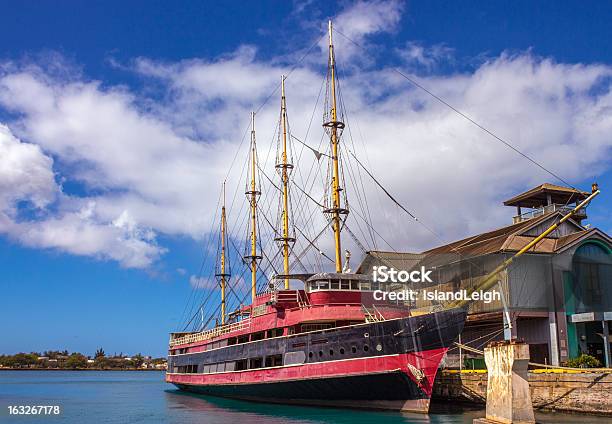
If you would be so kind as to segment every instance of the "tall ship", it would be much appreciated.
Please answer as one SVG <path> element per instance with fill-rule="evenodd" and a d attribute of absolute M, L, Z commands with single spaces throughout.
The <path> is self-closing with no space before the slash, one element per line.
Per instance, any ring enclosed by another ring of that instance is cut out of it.
<path fill-rule="evenodd" d="M 409 302 L 378 301 L 375 292 L 396 290 L 392 283 L 376 282 L 371 272 L 353 273 L 349 267 L 349 251 L 343 252 L 343 235 L 346 231 L 355 239 L 345 223 L 349 212 L 340 151 L 344 127 L 332 34 L 330 21 L 323 129 L 328 145 L 326 155 L 314 150 L 317 157 L 324 155 L 328 160 L 327 183 L 323 185 L 323 201 L 319 202 L 304 189 L 302 194 L 316 202 L 326 224 L 333 234 L 334 257 L 327 257 L 317 243 L 324 230 L 315 237 L 309 237 L 292 226 L 292 173 L 300 164 L 293 165 L 285 91 L 285 77 L 281 77 L 281 101 L 275 169 L 278 177 L 276 183 L 268 179 L 279 199 L 277 225 L 261 218 L 262 170 L 258 161 L 255 127 L 255 112 L 251 116 L 250 144 L 246 172 L 246 195 L 248 210 L 247 250 L 239 256 L 250 277 L 250 304 L 239 302 L 236 308 L 230 311 L 227 300 L 238 285 L 248 286 L 248 278 L 232 275 L 230 264 L 231 253 L 235 243 L 228 228 L 224 184 L 219 223 L 218 252 L 214 278 L 221 300 L 214 314 L 215 322 L 205 322 L 202 307 L 199 327 L 170 334 L 166 380 L 182 390 L 215 396 L 263 402 L 428 412 L 435 377 L 440 363 L 463 329 L 467 312 L 462 308 L 423 312 L 414 310 Z M 326 256 L 331 264 L 329 269 L 318 269 L 313 272 L 296 272 L 303 264 L 303 255 L 296 253 L 295 244 L 298 237 L 317 254 Z M 262 263 L 270 259 L 261 246 L 261 225 L 274 226 L 273 241 L 277 249 L 279 267 L 269 279 Z"/>

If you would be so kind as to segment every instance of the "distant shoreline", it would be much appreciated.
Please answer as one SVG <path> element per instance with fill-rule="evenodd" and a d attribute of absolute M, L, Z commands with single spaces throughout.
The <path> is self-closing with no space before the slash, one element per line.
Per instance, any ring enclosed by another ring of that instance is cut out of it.
<path fill-rule="evenodd" d="M 76 369 L 68 368 L 11 368 L 1 367 L 0 372 L 3 371 L 115 371 L 119 372 L 128 371 L 139 371 L 148 372 L 152 371 L 163 372 L 167 371 L 163 369 L 146 369 L 138 368 L 116 369 L 88 368 L 74 368 Z"/>

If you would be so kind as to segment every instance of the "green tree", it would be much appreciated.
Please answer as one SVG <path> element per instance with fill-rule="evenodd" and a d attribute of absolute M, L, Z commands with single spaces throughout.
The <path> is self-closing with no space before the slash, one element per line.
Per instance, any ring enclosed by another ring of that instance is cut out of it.
<path fill-rule="evenodd" d="M 104 356 L 99 356 L 94 359 L 94 363 L 96 368 L 104 369 L 109 367 L 109 359 Z"/>
<path fill-rule="evenodd" d="M 69 357 L 66 362 L 66 367 L 74 369 L 79 368 L 85 368 L 87 365 L 87 357 L 79 353 L 74 353 L 69 356 Z"/>
<path fill-rule="evenodd" d="M 132 357 L 132 362 L 134 367 L 139 368 L 141 367 L 144 361 L 144 357 L 139 353 Z"/>
<path fill-rule="evenodd" d="M 37 359 L 38 357 L 36 355 L 23 353 L 19 353 L 13 356 L 14 364 L 13 366 L 22 367 L 27 367 L 31 365 L 33 365 L 37 363 Z"/>

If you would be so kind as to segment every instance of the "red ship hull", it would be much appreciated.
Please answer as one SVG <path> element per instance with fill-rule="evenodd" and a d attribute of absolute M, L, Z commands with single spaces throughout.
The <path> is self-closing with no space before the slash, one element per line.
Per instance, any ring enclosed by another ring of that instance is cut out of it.
<path fill-rule="evenodd" d="M 443 348 L 414 354 L 402 354 L 371 358 L 339 360 L 330 362 L 239 372 L 221 373 L 213 375 L 168 375 L 167 380 L 183 390 L 202 394 L 254 401 L 275 403 L 374 409 L 388 409 L 424 413 L 428 412 L 431 392 L 438 366 L 448 349 Z M 407 364 L 423 371 L 426 376 L 418 383 Z"/>
<path fill-rule="evenodd" d="M 202 351 L 195 349 L 190 353 L 171 355 L 169 359 L 170 368 L 165 380 L 183 390 L 209 395 L 248 400 L 277 403 L 398 410 L 427 413 L 437 369 L 445 354 L 463 328 L 465 311 L 455 310 L 415 317 L 399 318 L 381 322 L 360 324 L 346 327 L 280 337 Z M 278 366 L 262 365 L 255 369 L 236 370 L 233 364 L 230 369 L 202 368 L 198 364 L 215 362 L 228 365 L 233 358 L 260 356 L 265 357 L 280 356 L 286 359 Z M 178 370 L 188 372 L 171 372 Z"/>

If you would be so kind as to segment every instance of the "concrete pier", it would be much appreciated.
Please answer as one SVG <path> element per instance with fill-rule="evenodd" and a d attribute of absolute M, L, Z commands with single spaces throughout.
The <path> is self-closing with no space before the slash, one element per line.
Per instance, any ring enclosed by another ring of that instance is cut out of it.
<path fill-rule="evenodd" d="M 527 344 L 510 341 L 495 344 L 484 349 L 485 359 L 488 371 L 488 377 L 486 407 L 486 419 L 474 419 L 474 424 L 490 424 L 494 423 L 515 424 L 527 424 L 536 423 L 529 388 L 528 377 L 529 347 Z"/>

